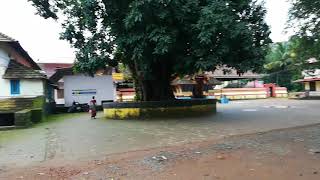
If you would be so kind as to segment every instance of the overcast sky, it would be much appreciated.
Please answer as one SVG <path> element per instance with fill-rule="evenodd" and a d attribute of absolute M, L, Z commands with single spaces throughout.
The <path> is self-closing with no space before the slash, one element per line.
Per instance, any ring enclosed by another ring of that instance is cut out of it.
<path fill-rule="evenodd" d="M 74 56 L 73 50 L 67 42 L 59 39 L 59 34 L 62 30 L 59 24 L 52 20 L 46 20 L 35 14 L 35 10 L 27 0 L 0 0 L 0 32 L 10 36 L 19 41 L 24 48 L 36 62 L 73 62 Z M 268 12 L 266 20 L 271 27 L 272 32 L 271 37 L 274 42 L 284 41 L 288 39 L 289 35 L 284 33 L 285 28 L 285 24 L 287 20 L 288 8 L 290 7 L 286 0 L 265 0 Z"/>

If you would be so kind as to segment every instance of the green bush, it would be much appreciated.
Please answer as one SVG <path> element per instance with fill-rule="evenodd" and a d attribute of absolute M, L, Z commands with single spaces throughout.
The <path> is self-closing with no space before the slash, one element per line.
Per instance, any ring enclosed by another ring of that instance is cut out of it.
<path fill-rule="evenodd" d="M 42 108 L 40 109 L 44 108 L 45 101 L 45 97 L 41 96 L 34 98 L 32 107 L 30 108 L 35 109 Z"/>

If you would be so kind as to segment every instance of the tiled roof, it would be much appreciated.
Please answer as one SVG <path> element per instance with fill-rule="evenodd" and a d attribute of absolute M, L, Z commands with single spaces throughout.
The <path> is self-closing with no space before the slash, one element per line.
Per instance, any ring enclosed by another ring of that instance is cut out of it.
<path fill-rule="evenodd" d="M 300 79 L 292 82 L 297 82 L 295 83 L 300 82 L 309 82 L 320 81 L 320 78 L 309 78 L 305 79 Z"/>
<path fill-rule="evenodd" d="M 51 82 L 56 83 L 65 76 L 68 75 L 73 75 L 73 68 L 71 67 L 72 68 L 68 68 L 58 69 L 49 79 Z"/>
<path fill-rule="evenodd" d="M 57 70 L 56 73 L 53 74 L 49 79 L 51 82 L 56 83 L 65 76 L 70 75 L 78 74 L 73 72 L 73 67 L 69 67 L 71 68 L 62 68 Z M 107 67 L 104 69 L 98 70 L 96 74 L 103 75 L 111 75 L 112 73 L 112 67 Z"/>
<path fill-rule="evenodd" d="M 189 76 L 185 76 L 184 78 L 178 78 L 172 81 L 171 85 L 183 85 L 181 84 L 188 85 L 192 85 L 197 84 L 195 80 L 193 80 L 193 78 Z M 221 85 L 221 82 L 218 80 L 212 77 L 207 77 L 204 82 L 206 83 L 204 84 L 215 85 Z"/>
<path fill-rule="evenodd" d="M 0 32 L 0 41 L 5 42 L 15 42 L 16 40 Z"/>
<path fill-rule="evenodd" d="M 18 41 L 0 32 L 0 42 L 6 43 L 9 47 L 10 46 L 16 50 L 16 52 L 20 54 L 24 59 L 30 63 L 33 68 L 34 69 L 41 70 L 41 69 L 33 60 L 27 52 L 28 51 L 25 51 Z"/>
<path fill-rule="evenodd" d="M 69 68 L 73 67 L 73 64 L 71 63 L 38 63 L 38 64 L 41 68 L 45 72 L 48 77 L 49 78 L 54 74 L 60 69 Z"/>
<path fill-rule="evenodd" d="M 238 74 L 236 70 L 231 68 L 223 67 L 219 67 L 213 72 L 209 72 L 205 73 L 210 77 L 213 77 L 217 79 L 258 79 L 263 77 L 263 75 L 261 74 L 253 73 L 252 71 L 248 71 L 242 74 Z"/>
<path fill-rule="evenodd" d="M 46 79 L 46 75 L 43 74 L 37 70 L 27 67 L 19 63 L 14 60 L 11 60 L 5 73 L 3 76 L 4 79 Z"/>

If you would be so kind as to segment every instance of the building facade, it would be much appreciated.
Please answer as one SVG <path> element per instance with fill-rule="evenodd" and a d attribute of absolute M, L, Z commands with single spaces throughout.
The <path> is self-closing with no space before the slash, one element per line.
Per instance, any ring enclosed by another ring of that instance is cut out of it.
<path fill-rule="evenodd" d="M 305 96 L 312 97 L 320 97 L 320 69 L 317 69 L 313 70 L 306 70 L 302 72 L 302 74 L 304 78 L 296 81 L 295 82 L 303 83 L 304 85 L 305 92 Z"/>
<path fill-rule="evenodd" d="M 45 73 L 49 79 L 50 78 L 59 70 L 62 69 L 69 68 L 73 67 L 73 64 L 69 63 L 38 63 L 38 64 Z M 56 86 L 56 88 L 51 89 L 51 91 L 54 101 L 57 105 L 63 105 L 65 104 L 64 95 L 64 79 L 62 78 L 57 82 L 55 82 Z"/>
<path fill-rule="evenodd" d="M 41 121 L 43 113 L 47 106 L 46 100 L 49 98 L 47 91 L 49 84 L 45 74 L 42 73 L 40 68 L 32 59 L 17 41 L 12 38 L 0 33 L 0 128 L 15 127 L 25 127 Z"/>
<path fill-rule="evenodd" d="M 17 98 L 32 98 L 45 95 L 46 80 L 46 76 L 42 73 L 40 68 L 31 58 L 27 53 L 21 46 L 17 41 L 5 35 L 0 33 L 0 88 L 1 86 L 0 95 L 0 99 Z"/>
<path fill-rule="evenodd" d="M 59 82 L 63 81 L 63 91 L 64 107 L 70 107 L 74 101 L 83 104 L 89 102 L 94 95 L 97 101 L 97 105 L 101 106 L 103 102 L 110 101 L 115 101 L 116 97 L 116 86 L 113 80 L 112 75 L 112 68 L 107 68 L 103 70 L 98 71 L 94 76 L 89 76 L 84 74 L 78 73 L 74 73 L 72 68 L 65 68 L 57 70 L 55 74 L 51 76 L 50 80 L 55 83 L 59 84 Z M 61 83 L 58 88 L 61 89 Z"/>

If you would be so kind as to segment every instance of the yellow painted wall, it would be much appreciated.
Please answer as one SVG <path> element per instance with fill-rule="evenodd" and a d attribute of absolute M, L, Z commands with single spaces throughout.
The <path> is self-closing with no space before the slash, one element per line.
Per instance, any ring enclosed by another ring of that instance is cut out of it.
<path fill-rule="evenodd" d="M 316 91 L 320 91 L 320 81 L 316 81 Z"/>
<path fill-rule="evenodd" d="M 123 119 L 132 118 L 136 118 L 140 116 L 140 109 L 138 108 L 111 108 L 109 109 L 105 108 L 104 110 L 104 114 L 106 118 L 111 119 Z"/>
<path fill-rule="evenodd" d="M 305 82 L 304 84 L 305 86 L 305 90 L 308 91 L 310 90 L 310 83 L 309 82 Z"/>
<path fill-rule="evenodd" d="M 187 113 L 185 112 L 192 113 L 199 113 L 203 114 L 208 113 L 215 113 L 216 111 L 216 104 L 211 104 L 209 105 L 198 105 L 187 107 L 179 107 L 159 108 L 104 108 L 104 116 L 108 119 L 133 119 L 140 118 L 143 116 L 149 115 L 153 115 L 156 117 L 160 114 L 164 115 L 178 114 L 176 115 Z"/>

